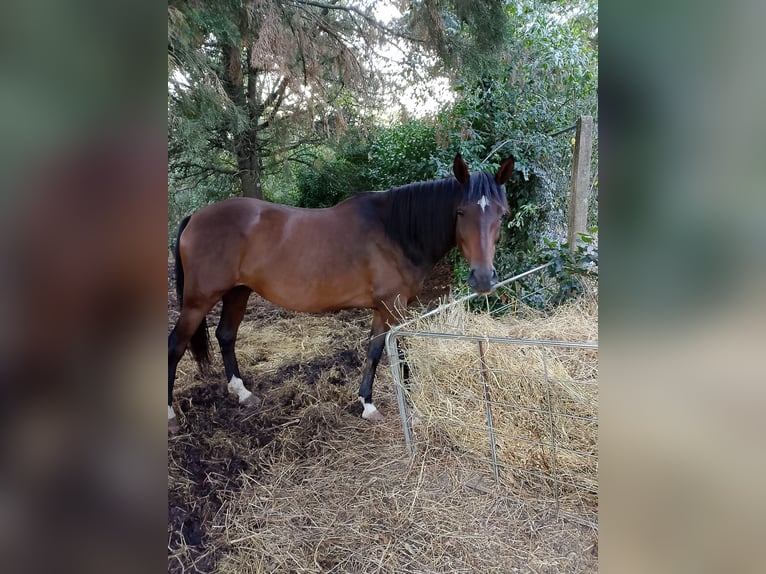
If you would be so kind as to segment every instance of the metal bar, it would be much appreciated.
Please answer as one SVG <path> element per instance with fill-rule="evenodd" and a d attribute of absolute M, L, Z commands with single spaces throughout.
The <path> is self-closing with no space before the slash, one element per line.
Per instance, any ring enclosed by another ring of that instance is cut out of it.
<path fill-rule="evenodd" d="M 417 317 L 401 323 L 393 327 L 389 332 L 401 332 L 404 326 L 411 324 L 415 322 L 433 315 L 453 306 L 466 302 L 480 295 L 475 292 L 451 302 L 443 304 L 439 306 L 431 311 Z M 503 287 L 515 281 L 533 273 L 551 266 L 553 262 L 549 262 L 517 275 L 509 278 L 497 284 L 494 289 Z"/>
<path fill-rule="evenodd" d="M 481 376 L 484 393 L 487 421 L 493 465 L 493 470 L 496 484 L 499 482 L 499 471 L 497 461 L 497 455 L 495 438 L 488 382 L 488 378 L 485 357 L 484 342 L 480 340 L 478 344 L 481 369 Z"/>
<path fill-rule="evenodd" d="M 540 409 L 532 407 L 528 407 L 508 402 L 493 400 L 491 404 L 517 410 L 540 414 L 548 414 L 549 410 Z M 595 423 L 599 422 L 598 417 L 588 417 L 580 415 L 575 415 L 558 411 L 554 411 L 552 414 L 565 418 L 581 421 L 587 423 Z M 480 397 L 465 395 L 459 395 L 460 398 L 468 402 L 477 402 L 481 400 Z M 433 389 L 434 395 L 442 397 L 447 396 L 437 390 L 438 389 Z M 471 428 L 471 425 L 466 425 L 470 428 Z"/>
<path fill-rule="evenodd" d="M 551 444 L 552 478 L 554 486 L 554 494 L 556 505 L 556 515 L 558 515 L 560 509 L 559 490 L 559 483 L 556 474 L 556 453 L 555 426 L 553 416 L 553 408 L 551 388 L 548 373 L 545 348 L 541 346 L 540 351 L 543 363 L 545 380 L 547 384 L 546 388 L 546 392 L 549 410 L 549 415 L 551 439 Z"/>
<path fill-rule="evenodd" d="M 498 401 L 489 401 L 493 405 L 502 406 L 519 411 L 523 411 L 543 415 L 548 415 L 549 411 L 541 409 L 537 409 L 529 407 L 524 407 Z M 560 417 L 580 421 L 586 424 L 595 424 L 600 421 L 596 418 L 591 418 L 554 411 L 553 414 Z M 481 399 L 464 396 L 461 397 L 461 399 L 467 402 L 477 402 Z M 476 428 L 475 425 L 471 425 L 465 424 L 466 428 Z M 444 397 L 445 395 L 439 393 L 438 396 Z"/>
<path fill-rule="evenodd" d="M 576 129 L 577 125 L 576 122 L 575 124 L 552 133 L 546 134 L 550 137 L 553 137 Z"/>
<path fill-rule="evenodd" d="M 584 380 L 579 381 L 561 378 L 551 378 L 552 383 L 577 385 L 581 385 L 581 388 L 598 387 L 598 381 L 594 379 Z M 535 383 L 533 376 L 521 371 L 517 371 L 498 369 L 490 369 L 490 373 L 497 375 L 509 376 L 510 377 L 517 376 L 526 377 L 528 383 Z M 467 368 L 465 372 L 469 372 Z"/>
<path fill-rule="evenodd" d="M 567 378 L 555 377 L 551 377 L 549 381 L 562 385 L 571 385 L 580 386 L 583 388 L 594 387 L 598 387 L 599 384 L 596 378 L 577 380 Z M 495 368 L 490 368 L 489 372 L 493 374 L 511 376 L 516 376 L 525 377 L 529 383 L 536 383 L 534 373 L 530 374 L 519 370 L 515 370 Z M 469 372 L 470 368 L 466 367 L 465 372 Z"/>
<path fill-rule="evenodd" d="M 512 470 L 518 473 L 529 475 L 544 481 L 552 481 L 552 476 L 541 472 L 531 470 L 501 462 L 497 465 L 502 468 Z M 591 494 L 598 495 L 598 490 L 590 487 L 586 485 L 569 482 L 565 480 L 558 480 L 558 483 L 563 486 L 567 486 L 573 489 L 585 492 Z M 467 453 L 461 453 L 462 457 L 468 458 L 478 462 L 491 463 L 491 459 Z"/>
<path fill-rule="evenodd" d="M 411 431 L 409 423 L 409 411 L 406 399 L 404 387 L 401 378 L 401 367 L 397 348 L 396 333 L 390 329 L 386 336 L 385 343 L 395 389 L 402 428 L 408 453 L 410 456 L 414 456 L 414 448 Z"/>
<path fill-rule="evenodd" d="M 588 520 L 579 515 L 569 512 L 560 512 L 559 515 L 560 516 L 567 519 L 579 524 L 590 528 L 598 532 L 598 520 Z"/>
<path fill-rule="evenodd" d="M 570 449 L 547 442 L 543 442 L 519 436 L 507 436 L 509 441 L 522 443 L 540 447 L 554 447 L 561 451 L 568 452 L 578 456 L 592 458 L 598 458 L 598 454 Z M 486 429 L 486 426 L 473 425 L 465 423 L 460 427 L 463 428 L 473 430 L 482 431 Z M 439 420 L 438 417 L 431 417 L 431 420 Z"/>
<path fill-rule="evenodd" d="M 530 339 L 523 339 L 507 337 L 470 335 L 425 331 L 410 331 L 402 330 L 396 332 L 397 336 L 427 337 L 436 338 L 455 339 L 471 341 L 482 341 L 506 343 L 530 346 L 544 346 L 598 349 L 598 342 L 573 342 L 552 340 Z"/>

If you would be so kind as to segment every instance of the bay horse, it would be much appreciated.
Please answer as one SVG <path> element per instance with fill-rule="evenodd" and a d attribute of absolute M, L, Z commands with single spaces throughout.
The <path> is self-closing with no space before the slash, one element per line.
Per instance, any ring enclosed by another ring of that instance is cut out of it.
<path fill-rule="evenodd" d="M 209 344 L 206 321 L 207 312 L 222 298 L 223 304 L 216 335 L 221 351 L 229 390 L 238 395 L 240 404 L 255 405 L 260 402 L 243 384 L 233 347 L 249 296 L 253 291 L 275 304 L 290 310 L 305 312 L 325 312 L 348 308 L 372 308 L 372 325 L 359 393 L 364 419 L 375 421 L 383 418 L 372 401 L 373 378 L 383 350 L 385 332 L 400 321 L 399 311 L 420 294 L 424 281 L 437 262 L 456 245 L 470 264 L 468 284 L 475 292 L 489 293 L 498 281 L 493 262 L 502 217 L 509 210 L 504 188 L 514 169 L 514 158 L 504 160 L 494 175 L 482 171 L 471 174 L 460 153 L 453 160 L 454 177 L 405 185 L 382 192 L 362 192 L 330 208 L 308 209 L 280 205 L 249 198 L 232 198 L 203 208 L 181 222 L 175 249 L 177 289 L 181 313 L 168 339 L 168 428 L 174 432 L 178 427 L 171 401 L 177 364 L 188 346 L 201 368 L 209 359 Z"/>

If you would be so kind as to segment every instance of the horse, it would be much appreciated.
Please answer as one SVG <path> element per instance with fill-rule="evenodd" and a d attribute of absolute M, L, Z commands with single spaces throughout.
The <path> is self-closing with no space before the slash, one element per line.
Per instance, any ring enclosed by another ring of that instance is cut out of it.
<path fill-rule="evenodd" d="M 361 192 L 330 208 L 310 209 L 280 205 L 252 198 L 231 198 L 208 206 L 185 218 L 180 224 L 175 249 L 176 285 L 181 312 L 168 340 L 168 426 L 173 433 L 179 428 L 172 403 L 177 364 L 188 347 L 201 369 L 211 360 L 206 315 L 219 300 L 223 301 L 220 321 L 215 332 L 221 351 L 229 391 L 237 394 L 241 405 L 257 406 L 260 402 L 243 384 L 234 349 L 238 328 L 244 316 L 248 298 L 253 291 L 280 307 L 301 312 L 326 312 L 349 308 L 372 308 L 372 323 L 358 398 L 363 406 L 362 418 L 375 422 L 384 418 L 372 401 L 373 379 L 383 350 L 386 331 L 401 321 L 399 312 L 418 296 L 431 269 L 456 245 L 469 263 L 468 287 L 479 293 L 490 293 L 498 279 L 493 263 L 502 217 L 509 211 L 504 186 L 514 171 L 514 157 L 505 158 L 494 175 L 487 172 L 471 173 L 459 152 L 453 160 L 453 177 L 409 184 L 384 191 Z"/>

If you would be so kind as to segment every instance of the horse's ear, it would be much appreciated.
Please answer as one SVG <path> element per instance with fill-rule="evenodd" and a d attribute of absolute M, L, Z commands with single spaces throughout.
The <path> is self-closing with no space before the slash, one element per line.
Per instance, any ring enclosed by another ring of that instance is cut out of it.
<path fill-rule="evenodd" d="M 460 153 L 458 152 L 455 157 L 453 161 L 453 172 L 457 180 L 462 184 L 469 180 L 470 174 L 468 167 L 464 161 Z"/>
<path fill-rule="evenodd" d="M 502 185 L 506 183 L 510 178 L 513 172 L 514 168 L 515 161 L 512 155 L 505 160 L 504 159 L 495 175 L 495 180 L 497 184 Z"/>

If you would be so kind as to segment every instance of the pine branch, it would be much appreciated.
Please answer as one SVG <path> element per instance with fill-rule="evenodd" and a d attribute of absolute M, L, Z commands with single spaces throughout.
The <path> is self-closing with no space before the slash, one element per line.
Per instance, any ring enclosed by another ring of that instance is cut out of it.
<path fill-rule="evenodd" d="M 263 107 L 265 109 L 273 105 L 273 109 L 269 116 L 267 122 L 271 120 L 281 104 L 285 94 L 288 81 L 288 77 L 284 76 L 275 89 L 275 90 L 271 92 L 264 102 Z"/>
<path fill-rule="evenodd" d="M 351 6 L 343 6 L 335 4 L 329 4 L 312 0 L 293 0 L 298 4 L 305 6 L 312 6 L 317 8 L 321 8 L 325 10 L 340 10 L 355 14 L 364 19 L 370 25 L 394 37 L 405 39 L 412 42 L 420 43 L 424 43 L 424 41 L 402 32 L 398 31 L 383 24 L 374 18 L 365 13 L 358 8 Z"/>
<path fill-rule="evenodd" d="M 306 145 L 317 144 L 322 142 L 322 138 L 311 138 L 309 139 L 304 139 L 299 142 L 295 142 L 291 144 L 287 144 L 279 148 L 274 149 L 268 151 L 267 155 L 271 156 L 275 155 L 279 155 L 286 152 L 298 149 Z"/>
<path fill-rule="evenodd" d="M 193 169 L 197 170 L 197 173 L 208 172 L 217 173 L 227 175 L 237 175 L 238 169 L 210 164 L 200 164 L 188 161 L 172 161 L 170 165 L 171 169 L 175 169 L 188 170 Z"/>

